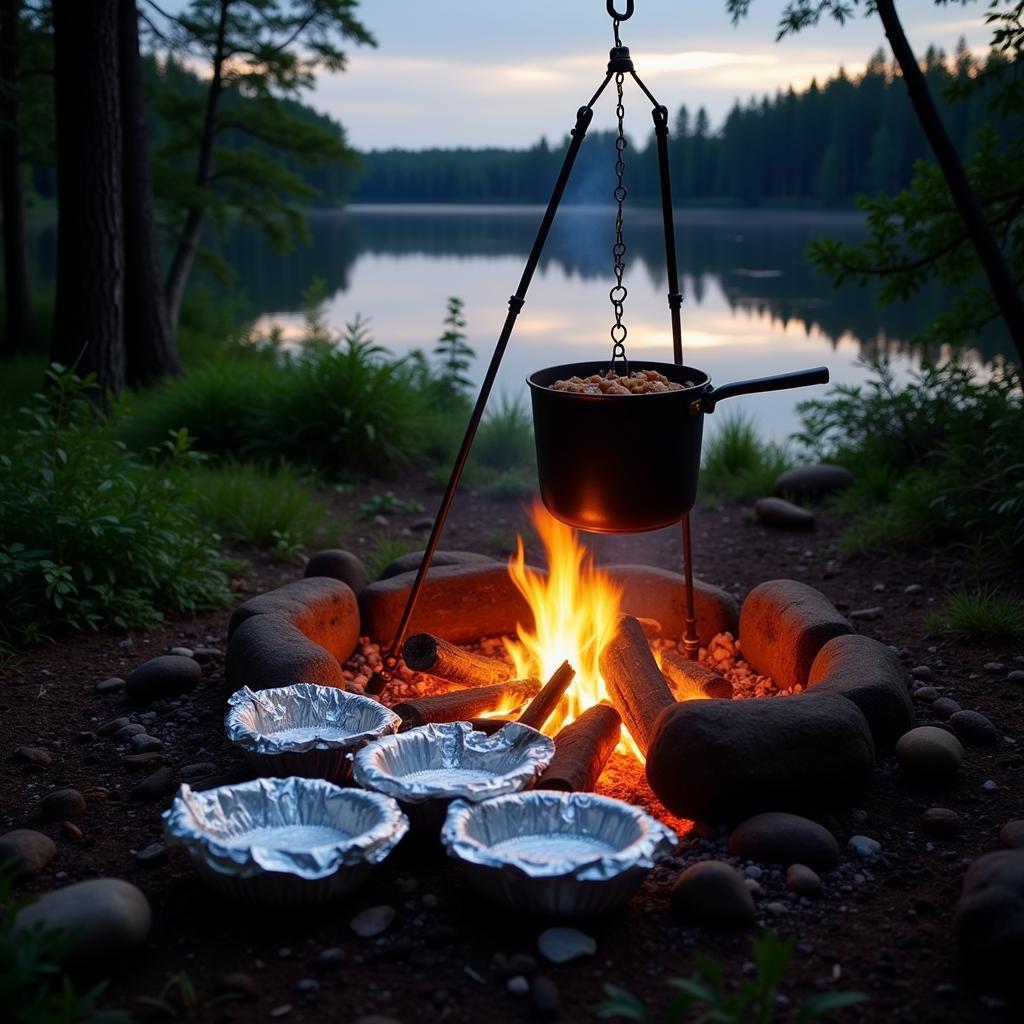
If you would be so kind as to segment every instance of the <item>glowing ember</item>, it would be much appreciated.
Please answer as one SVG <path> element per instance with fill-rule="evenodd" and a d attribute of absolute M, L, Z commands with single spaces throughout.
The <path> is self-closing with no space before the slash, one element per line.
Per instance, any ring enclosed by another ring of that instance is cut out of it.
<path fill-rule="evenodd" d="M 534 630 L 517 625 L 518 640 L 505 640 L 506 647 L 515 664 L 517 677 L 536 677 L 545 682 L 566 659 L 577 670 L 574 682 L 543 730 L 552 736 L 594 704 L 610 701 L 599 667 L 599 655 L 612 636 L 620 605 L 621 589 L 593 564 L 590 554 L 579 543 L 575 531 L 552 517 L 536 502 L 530 515 L 546 551 L 548 572 L 546 576 L 526 568 L 523 541 L 517 538 L 517 550 L 509 562 L 509 575 L 528 603 L 534 615 Z M 644 759 L 624 726 L 618 751 Z"/>

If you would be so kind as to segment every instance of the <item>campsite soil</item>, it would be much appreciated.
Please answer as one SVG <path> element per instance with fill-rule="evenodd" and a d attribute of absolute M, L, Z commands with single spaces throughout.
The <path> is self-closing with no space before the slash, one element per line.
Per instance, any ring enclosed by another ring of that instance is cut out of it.
<path fill-rule="evenodd" d="M 513 918 L 478 902 L 440 851 L 407 842 L 348 900 L 303 917 L 272 916 L 222 902 L 205 890 L 180 852 L 147 867 L 135 855 L 161 838 L 161 814 L 170 798 L 147 803 L 128 799 L 144 774 L 126 769 L 121 747 L 93 734 L 100 724 L 121 714 L 138 714 L 117 694 L 96 693 L 95 685 L 177 645 L 225 647 L 228 610 L 170 622 L 148 635 L 80 635 L 25 652 L 0 687 L 0 830 L 35 827 L 55 838 L 59 853 L 46 872 L 23 888 L 40 892 L 91 877 L 125 878 L 144 890 L 153 908 L 153 932 L 139 953 L 112 965 L 105 1005 L 128 1009 L 141 1021 L 162 1017 L 136 1000 L 159 992 L 170 975 L 185 972 L 201 998 L 180 1016 L 203 1021 L 355 1021 L 370 1014 L 396 1021 L 526 1021 L 535 1018 L 528 998 L 511 996 L 494 964 L 496 954 L 532 956 L 559 990 L 562 1021 L 588 1021 L 608 982 L 643 996 L 657 1021 L 668 997 L 667 979 L 692 974 L 694 951 L 704 951 L 722 962 L 727 979 L 750 975 L 751 936 L 683 927 L 668 914 L 668 894 L 680 868 L 698 858 L 724 855 L 723 839 L 686 835 L 675 860 L 653 872 L 624 913 L 579 926 L 597 940 L 596 956 L 563 966 L 543 964 L 534 944 L 545 923 Z M 961 578 L 949 564 L 908 555 L 841 557 L 835 546 L 843 525 L 836 513 L 819 509 L 817 530 L 803 534 L 770 531 L 755 524 L 741 506 L 697 508 L 693 515 L 696 574 L 742 597 L 757 582 L 780 577 L 797 578 L 824 591 L 842 611 L 881 606 L 881 618 L 857 623 L 860 631 L 906 651 L 906 664 L 931 666 L 939 692 L 991 717 L 1003 735 L 996 747 L 971 747 L 955 784 L 933 791 L 910 787 L 890 757 L 881 761 L 859 806 L 820 816 L 844 848 L 841 866 L 824 876 L 824 896 L 813 903 L 789 897 L 778 872 L 764 871 L 758 923 L 797 944 L 781 990 L 793 1010 L 813 994 L 833 989 L 864 991 L 871 1001 L 843 1013 L 841 1020 L 943 1022 L 1011 1020 L 1020 1009 L 967 987 L 956 974 L 950 922 L 966 865 L 997 846 L 1001 824 L 1024 814 L 1024 688 L 982 670 L 986 661 L 1024 668 L 1024 646 L 938 643 L 924 633 L 923 617 Z M 147 731 L 167 738 L 166 763 L 178 767 L 212 761 L 220 778 L 244 778 L 245 767 L 223 738 L 223 659 L 205 667 L 203 683 L 176 707 L 158 703 Z M 507 557 L 520 530 L 532 557 L 540 556 L 520 503 L 493 500 L 467 491 L 457 501 L 442 545 Z M 597 538 L 598 560 L 679 567 L 679 532 Z M 252 566 L 234 583 L 238 601 L 302 575 L 302 561 L 248 555 Z M 90 798 L 80 835 L 40 820 L 40 800 L 61 785 L 76 787 Z M 349 518 L 345 536 L 324 538 L 365 554 L 382 527 L 358 521 L 354 512 L 374 489 L 366 484 L 333 499 L 336 512 Z M 604 783 L 615 795 L 654 806 L 640 769 L 619 761 Z M 398 911 L 391 927 L 377 939 L 359 940 L 348 927 L 356 912 L 382 903 Z M 930 839 L 921 831 L 920 814 L 938 804 L 962 815 L 962 834 L 951 840 Z M 42 746 L 53 754 L 53 765 L 40 770 L 13 762 L 10 752 L 19 745 Z M 880 841 L 883 854 L 869 864 L 855 861 L 844 845 L 853 833 Z M 249 974 L 253 993 L 244 1001 L 217 1001 L 225 974 Z M 424 512 L 389 515 L 388 531 L 415 540 Z M 416 498 L 430 515 L 439 497 L 424 486 L 389 484 L 399 499 Z M 313 960 L 331 946 L 344 951 L 337 970 L 318 974 Z M 920 724 L 934 721 L 926 705 L 915 705 Z M 313 995 L 296 988 L 304 978 L 319 982 Z M 912 582 L 924 587 L 918 596 L 903 593 Z"/>

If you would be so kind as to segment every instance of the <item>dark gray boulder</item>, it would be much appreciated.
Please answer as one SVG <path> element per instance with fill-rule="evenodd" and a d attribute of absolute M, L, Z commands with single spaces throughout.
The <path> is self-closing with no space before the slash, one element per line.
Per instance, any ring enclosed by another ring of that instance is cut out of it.
<path fill-rule="evenodd" d="M 810 511 L 779 497 L 764 497 L 756 500 L 754 504 L 754 513 L 759 522 L 764 525 L 779 529 L 804 531 L 815 529 L 816 522 L 814 514 Z"/>
<path fill-rule="evenodd" d="M 781 812 L 765 812 L 747 819 L 734 829 L 728 838 L 728 851 L 733 856 L 768 864 L 776 864 L 786 867 L 795 864 L 802 864 L 818 870 L 825 870 L 838 864 L 840 853 L 838 843 L 832 833 L 816 822 L 798 815 Z"/>
<path fill-rule="evenodd" d="M 853 485 L 855 478 L 850 471 L 838 465 L 823 463 L 796 467 L 779 474 L 774 483 L 773 490 L 775 495 L 793 495 L 799 497 L 818 497 L 841 490 Z"/>
<path fill-rule="evenodd" d="M 326 577 L 341 581 L 350 587 L 356 598 L 367 583 L 367 574 L 361 559 L 353 553 L 343 549 L 324 549 L 311 556 L 305 567 L 304 577 Z"/>
<path fill-rule="evenodd" d="M 125 693 L 130 700 L 138 702 L 148 702 L 177 696 L 191 691 L 200 681 L 202 674 L 201 666 L 193 658 L 167 654 L 151 659 L 134 669 L 126 678 Z"/>
<path fill-rule="evenodd" d="M 318 576 L 295 581 L 246 601 L 233 612 L 229 624 L 228 637 L 232 638 L 236 630 L 248 619 L 256 616 L 271 615 L 290 623 L 311 641 L 325 649 L 342 663 L 352 654 L 360 634 L 360 621 L 358 604 L 352 588 L 339 580 Z"/>
<path fill-rule="evenodd" d="M 431 568 L 458 565 L 496 565 L 498 560 L 476 552 L 459 550 L 448 550 L 438 549 L 431 560 Z M 386 579 L 409 572 L 417 572 L 426 550 L 419 550 L 404 554 L 392 560 L 381 572 L 379 579 Z"/>
<path fill-rule="evenodd" d="M 292 624 L 274 615 L 256 615 L 242 622 L 232 635 L 228 645 L 225 667 L 226 680 L 231 689 L 235 690 L 245 685 L 254 690 L 285 686 L 300 682 L 340 687 L 344 687 L 345 682 L 340 663 L 332 654 L 308 638 Z"/>
<path fill-rule="evenodd" d="M 700 700 L 683 702 L 665 709 L 655 721 L 652 741 L 647 753 L 646 774 L 653 791 L 674 815 L 704 821 L 734 821 L 765 811 L 797 811 L 852 803 L 869 779 L 874 761 L 874 748 L 869 725 L 855 703 L 837 695 L 808 693 L 784 698 L 730 701 Z"/>
<path fill-rule="evenodd" d="M 813 661 L 827 642 L 838 636 L 853 633 L 853 628 L 822 592 L 798 581 L 782 579 L 761 583 L 747 595 L 740 612 L 739 632 L 744 657 L 757 672 L 771 677 L 779 688 L 787 689 L 797 685 L 806 686 Z"/>
<path fill-rule="evenodd" d="M 810 668 L 807 684 L 811 692 L 839 694 L 857 705 L 868 722 L 877 750 L 890 751 L 901 735 L 913 727 L 914 717 L 906 673 L 898 654 L 886 645 L 866 636 L 851 634 L 833 637 L 819 651 Z"/>
<path fill-rule="evenodd" d="M 670 907 L 674 916 L 687 924 L 705 927 L 732 929 L 751 927 L 754 923 L 756 914 L 753 899 L 741 875 L 730 864 L 715 860 L 705 860 L 690 866 L 679 875 L 673 887 L 670 899 Z"/>

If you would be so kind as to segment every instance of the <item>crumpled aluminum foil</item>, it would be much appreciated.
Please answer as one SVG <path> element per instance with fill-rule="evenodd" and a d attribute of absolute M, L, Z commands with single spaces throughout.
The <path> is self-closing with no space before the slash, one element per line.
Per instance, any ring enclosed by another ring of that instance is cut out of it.
<path fill-rule="evenodd" d="M 671 855 L 680 841 L 674 831 L 632 804 L 591 793 L 565 793 L 541 790 L 514 794 L 475 804 L 459 801 L 451 804 L 440 837 L 450 856 L 462 862 L 472 883 L 486 898 L 516 911 L 558 916 L 585 916 L 608 912 L 625 904 L 657 861 Z"/>
<path fill-rule="evenodd" d="M 516 793 L 530 786 L 549 765 L 554 755 L 554 741 L 533 728 L 516 723 L 509 723 L 491 736 L 474 730 L 468 721 L 430 724 L 381 739 L 365 747 L 354 756 L 354 780 L 365 788 L 386 794 L 398 800 L 415 826 L 439 828 L 449 802 L 455 799 L 477 802 L 501 795 Z"/>
<path fill-rule="evenodd" d="M 294 907 L 340 897 L 360 884 L 376 864 L 384 860 L 408 831 L 408 820 L 395 801 L 381 794 L 342 788 L 324 780 L 296 777 L 264 779 L 197 792 L 184 783 L 163 818 L 167 841 L 185 848 L 204 881 L 234 898 L 264 906 Z"/>
<path fill-rule="evenodd" d="M 301 683 L 257 692 L 244 687 L 229 697 L 225 725 L 227 738 L 242 749 L 255 772 L 261 776 L 300 776 L 346 782 L 351 776 L 350 754 L 372 741 L 397 730 L 401 722 L 400 718 L 377 701 L 333 687 Z"/>

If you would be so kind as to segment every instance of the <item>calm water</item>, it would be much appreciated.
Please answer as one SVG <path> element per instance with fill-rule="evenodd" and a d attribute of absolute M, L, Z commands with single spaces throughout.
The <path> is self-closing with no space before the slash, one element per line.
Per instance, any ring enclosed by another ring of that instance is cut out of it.
<path fill-rule="evenodd" d="M 238 228 L 219 247 L 265 330 L 276 324 L 294 337 L 301 329 L 301 293 L 316 276 L 326 281 L 329 322 L 339 328 L 358 314 L 370 318 L 374 338 L 398 355 L 419 347 L 430 351 L 439 333 L 448 295 L 464 299 L 468 340 L 478 354 L 471 372 L 476 382 L 482 377 L 540 220 L 540 207 L 386 207 L 317 212 L 310 215 L 311 244 L 285 254 L 275 252 L 254 229 Z M 803 259 L 809 240 L 824 233 L 855 242 L 864 234 L 860 214 L 784 211 L 678 211 L 676 224 L 683 292 L 683 344 L 687 363 L 708 371 L 716 383 L 827 364 L 834 382 L 855 382 L 866 377 L 857 357 L 885 354 L 904 372 L 917 363 L 907 340 L 925 325 L 939 293 L 926 293 L 901 306 L 879 309 L 867 292 L 853 286 L 836 292 Z M 541 366 L 602 357 L 609 352 L 612 210 L 563 207 L 559 212 L 502 365 L 495 394 L 525 395 L 524 376 Z M 625 220 L 628 351 L 630 358 L 672 360 L 660 215 L 654 210 L 632 209 Z M 782 438 L 798 425 L 795 403 L 825 389 L 817 388 L 733 399 L 720 408 L 754 414 L 765 435 Z M 995 347 L 974 358 L 992 358 Z"/>

